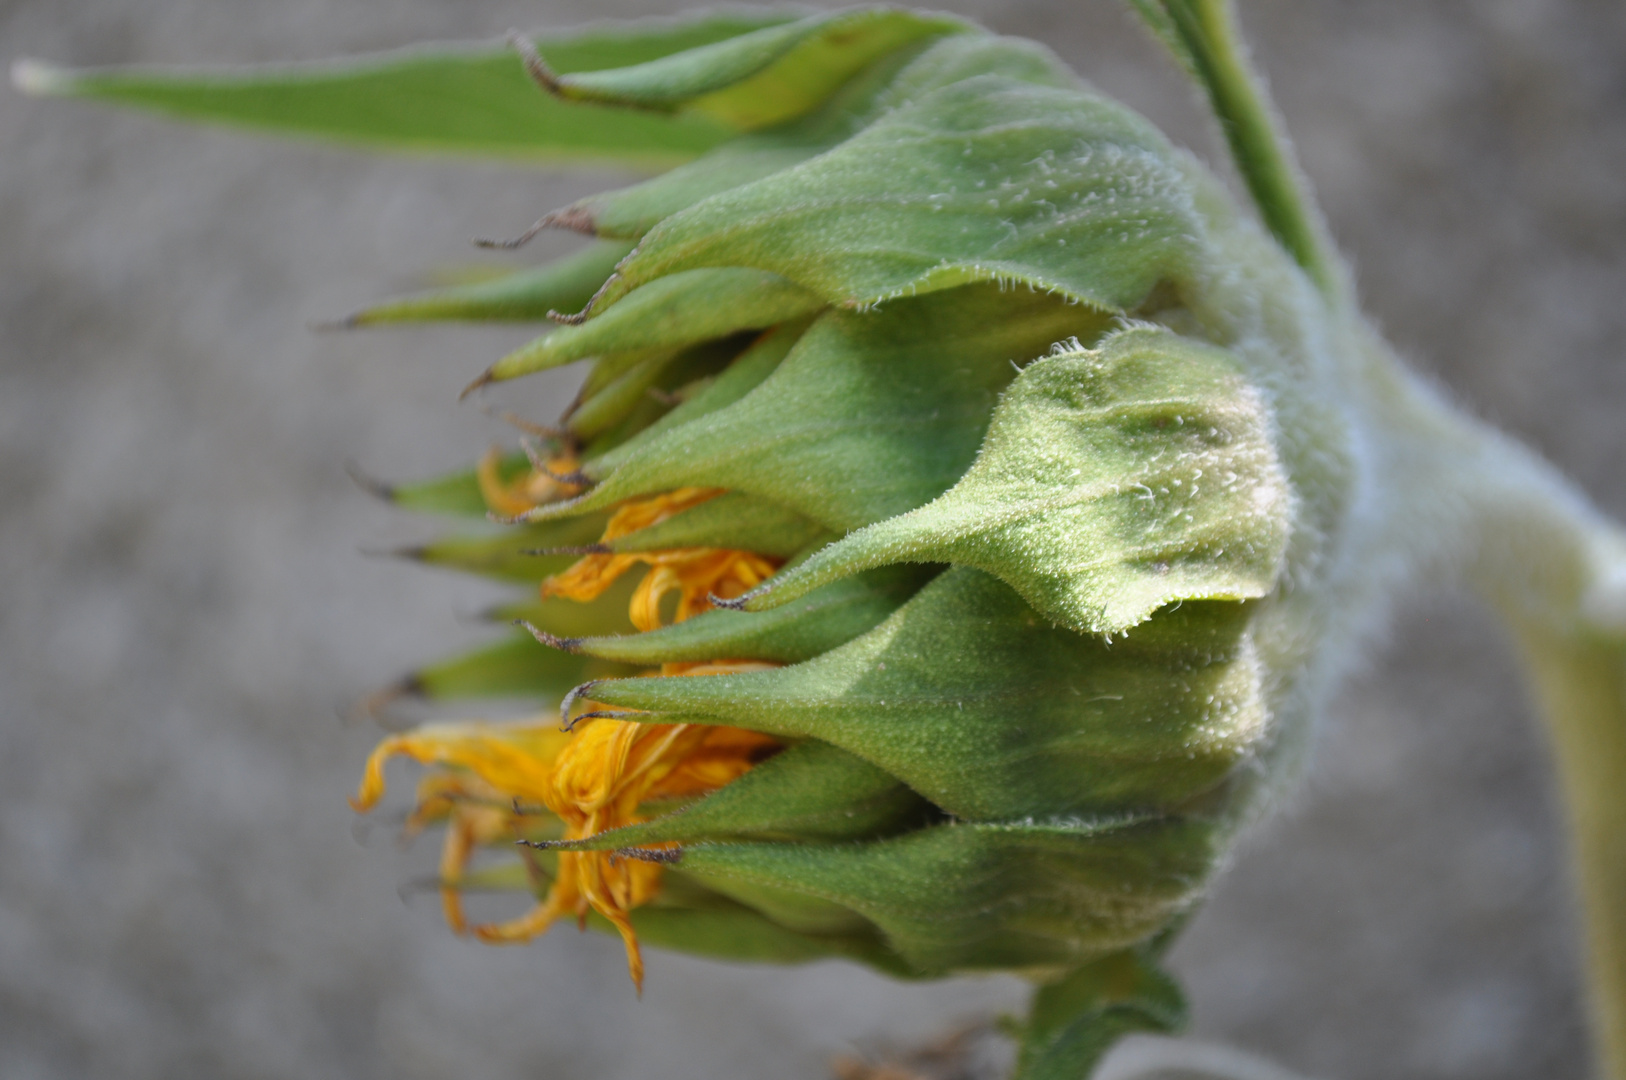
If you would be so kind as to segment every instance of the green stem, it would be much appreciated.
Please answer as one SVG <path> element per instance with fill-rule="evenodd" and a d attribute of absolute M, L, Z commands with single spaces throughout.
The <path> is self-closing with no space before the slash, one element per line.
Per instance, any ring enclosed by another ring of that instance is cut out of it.
<path fill-rule="evenodd" d="M 1326 296 L 1340 302 L 1349 295 L 1333 243 L 1260 76 L 1249 63 L 1230 0 L 1130 0 L 1138 12 L 1203 87 L 1226 138 L 1235 163 L 1268 229 L 1312 278 Z"/>
<path fill-rule="evenodd" d="M 1523 657 L 1551 732 L 1563 785 L 1580 895 L 1587 918 L 1586 938 L 1592 1018 L 1600 1063 L 1607 1077 L 1626 1078 L 1626 816 L 1621 805 L 1626 802 L 1626 648 L 1585 634 L 1556 635 L 1545 628 L 1516 627 Z"/>
<path fill-rule="evenodd" d="M 1626 532 L 1600 514 L 1570 483 L 1523 446 L 1453 410 L 1400 369 L 1374 337 L 1369 348 L 1376 427 L 1385 460 L 1380 469 L 1398 495 L 1387 510 L 1391 533 L 1372 542 L 1407 548 L 1418 565 L 1467 567 L 1469 580 L 1503 617 L 1513 633 L 1554 747 L 1570 834 L 1577 886 L 1586 921 L 1586 950 L 1592 1018 L 1601 1075 L 1626 1080 Z"/>

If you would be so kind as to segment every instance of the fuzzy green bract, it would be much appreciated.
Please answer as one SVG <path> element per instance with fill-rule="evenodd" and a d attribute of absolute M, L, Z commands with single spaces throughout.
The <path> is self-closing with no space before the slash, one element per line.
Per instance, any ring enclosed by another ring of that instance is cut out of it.
<path fill-rule="evenodd" d="M 1041 46 L 994 37 L 960 20 L 888 8 L 807 16 L 731 16 L 541 40 L 535 57 L 490 47 L 398 54 L 337 65 L 202 77 L 157 72 L 35 73 L 53 91 L 111 98 L 208 119 L 419 149 L 676 167 L 543 218 L 598 239 L 555 265 L 366 308 L 351 323 L 444 319 L 564 321 L 481 374 L 480 384 L 583 361 L 583 394 L 547 440 L 573 451 L 572 489 L 528 508 L 506 529 L 484 523 L 409 552 L 422 561 L 518 582 L 543 581 L 581 556 L 708 548 L 752 551 L 788 563 L 740 601 L 640 635 L 627 622 L 628 581 L 590 602 L 518 600 L 493 615 L 526 624 L 511 637 L 415 673 L 401 688 L 436 699 L 502 694 L 644 722 L 724 725 L 778 736 L 786 748 L 720 791 L 649 811 L 645 821 L 561 846 L 665 860 L 667 886 L 632 922 L 648 941 L 713 956 L 790 962 L 844 956 L 905 978 L 1014 969 L 1039 984 L 1017 1069 L 1022 1080 L 1079 1078 L 1123 1031 L 1177 1028 L 1184 1006 L 1156 962 L 1238 830 L 1280 776 L 1313 701 L 1305 666 L 1330 623 L 1315 598 L 1339 566 L 1339 523 L 1353 494 L 1336 356 L 1328 306 L 1289 252 L 1246 218 L 1203 167 L 1126 108 L 1091 91 Z M 488 511 L 476 472 L 388 490 L 403 507 L 479 519 Z M 638 500 L 696 488 L 722 492 L 651 525 L 600 542 L 609 515 Z M 628 677 L 654 665 L 725 659 L 783 667 L 680 678 Z M 529 870 L 485 870 L 481 882 L 527 891 L 548 874 L 546 853 Z M 531 467 L 520 452 L 499 459 L 484 482 L 510 482 Z"/>

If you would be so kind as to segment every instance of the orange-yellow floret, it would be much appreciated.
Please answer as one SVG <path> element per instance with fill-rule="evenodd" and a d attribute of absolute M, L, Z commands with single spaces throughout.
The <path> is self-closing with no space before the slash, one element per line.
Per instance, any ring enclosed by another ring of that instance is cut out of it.
<path fill-rule="evenodd" d="M 581 839 L 643 820 L 637 810 L 646 801 L 696 796 L 728 784 L 778 748 L 777 740 L 741 729 L 680 724 L 648 724 L 595 717 L 581 722 L 569 735 L 551 721 L 513 724 L 438 724 L 387 737 L 373 751 L 352 806 L 363 813 L 375 805 L 384 792 L 384 763 L 397 754 L 445 768 L 424 777 L 408 827 L 412 832 L 437 819 L 447 822 L 441 861 L 442 901 L 448 923 L 458 933 L 467 929 L 457 891 L 472 852 L 479 846 L 522 838 L 542 806 L 563 823 L 563 840 Z M 657 894 L 663 867 L 605 852 L 558 852 L 558 870 L 545 897 L 525 914 L 509 922 L 472 926 L 474 936 L 491 943 L 523 942 L 546 931 L 558 917 L 582 919 L 595 910 L 619 930 L 627 950 L 630 975 L 641 989 L 643 970 L 641 953 L 628 913 Z M 693 666 L 688 673 L 705 674 L 770 666 L 761 664 L 713 664 Z"/>
<path fill-rule="evenodd" d="M 523 942 L 543 933 L 561 916 L 584 922 L 590 909 L 608 920 L 622 936 L 633 981 L 641 989 L 644 963 L 629 912 L 657 895 L 664 867 L 607 851 L 558 851 L 557 869 L 543 898 L 524 914 L 508 922 L 468 926 L 459 889 L 476 848 L 544 835 L 544 813 L 563 827 L 545 834 L 576 841 L 639 822 L 645 802 L 697 796 L 729 784 L 781 745 L 771 737 L 732 727 L 650 723 L 596 717 L 580 721 L 567 733 L 554 722 L 434 724 L 384 738 L 369 757 L 353 806 L 359 813 L 371 809 L 384 794 L 384 764 L 397 754 L 437 768 L 421 779 L 407 829 L 409 835 L 442 820 L 446 828 L 440 863 L 441 901 L 449 927 L 492 943 Z M 716 548 L 684 548 L 643 552 L 589 554 L 542 584 L 542 596 L 592 601 L 635 564 L 650 567 L 631 600 L 629 618 L 641 632 L 661 626 L 659 607 L 668 594 L 678 593 L 675 622 L 711 608 L 710 597 L 732 598 L 748 592 L 776 570 L 780 562 L 748 551 Z M 562 479 L 578 467 L 574 458 L 557 458 L 509 483 L 500 480 L 501 453 L 494 449 L 481 459 L 476 472 L 482 496 L 494 512 L 515 518 L 539 504 L 576 493 L 580 489 Z M 686 488 L 621 506 L 606 525 L 604 543 L 649 527 L 722 493 L 720 489 Z M 658 673 L 665 676 L 718 674 L 773 667 L 762 662 L 720 660 L 666 663 Z"/>
<path fill-rule="evenodd" d="M 596 598 L 633 566 L 643 564 L 650 568 L 634 594 L 628 611 L 633 625 L 641 632 L 661 627 L 660 606 L 667 595 L 677 592 L 678 602 L 673 621 L 680 622 L 711 607 L 710 596 L 731 599 L 753 589 L 776 570 L 780 562 L 749 551 L 703 547 L 638 552 L 589 554 L 541 585 L 542 598 L 561 597 L 586 602 Z M 686 488 L 624 505 L 611 518 L 600 541 L 605 543 L 654 525 L 722 493 L 720 489 Z"/>
<path fill-rule="evenodd" d="M 579 462 L 573 454 L 565 454 L 551 459 L 544 464 L 533 464 L 530 469 L 511 480 L 504 481 L 501 475 L 502 451 L 497 447 L 491 447 L 476 465 L 476 478 L 482 498 L 492 512 L 506 518 L 518 517 L 541 505 L 579 494 L 583 486 L 570 480 L 579 468 Z"/>

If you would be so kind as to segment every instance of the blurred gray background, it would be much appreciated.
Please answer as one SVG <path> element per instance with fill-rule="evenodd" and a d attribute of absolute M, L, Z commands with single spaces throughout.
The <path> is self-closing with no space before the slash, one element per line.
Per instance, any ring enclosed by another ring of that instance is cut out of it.
<path fill-rule="evenodd" d="M 621 178 L 358 154 L 246 137 L 0 91 L 0 1077 L 428 1077 L 682 1080 L 824 1076 L 831 1054 L 928 1038 L 966 1016 L 1020 1004 L 1020 986 L 1001 979 L 906 987 L 840 964 L 793 971 L 728 967 L 656 952 L 643 1001 L 634 1000 L 616 942 L 562 928 L 530 948 L 492 949 L 450 937 L 430 896 L 401 899 L 398 888 L 433 865 L 433 842 L 402 851 L 387 820 L 360 828 L 345 804 L 376 731 L 341 719 L 356 699 L 412 664 L 479 637 L 465 617 L 491 595 L 481 584 L 357 554 L 426 535 L 427 524 L 379 507 L 344 477 L 347 458 L 389 478 L 418 476 L 472 459 L 501 429 L 454 397 L 465 381 L 527 331 L 436 329 L 319 336 L 306 325 L 424 280 L 433 268 L 476 262 L 468 237 L 512 232 L 541 212 Z M 1330 1079 L 1581 1077 L 1587 1072 L 1573 914 L 1547 757 L 1500 635 L 1480 608 L 1444 588 L 1420 591 L 1321 729 L 1314 767 L 1293 803 L 1249 841 L 1174 955 L 1195 1002 L 1195 1033 Z M 1606 0 L 1243 0 L 1246 22 L 1373 314 L 1404 352 L 1472 407 L 1532 441 L 1619 516 L 1626 512 L 1626 5 Z M 27 55 L 74 63 L 289 60 L 677 9 L 666 0 L 0 0 L 0 60 Z M 1048 43 L 1092 79 L 1206 154 L 1214 143 L 1185 89 L 1112 0 L 958 0 L 943 5 Z M 504 400 L 546 417 L 571 385 L 543 376 Z M 568 238 L 546 237 L 529 256 L 567 251 Z"/>

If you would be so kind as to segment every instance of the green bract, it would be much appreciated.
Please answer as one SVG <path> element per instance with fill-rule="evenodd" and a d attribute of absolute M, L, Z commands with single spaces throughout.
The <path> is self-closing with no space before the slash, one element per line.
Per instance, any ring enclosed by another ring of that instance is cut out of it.
<path fill-rule="evenodd" d="M 1291 770 L 1310 720 L 1398 573 L 1437 537 L 1512 519 L 1505 563 L 1526 558 L 1519 537 L 1555 535 L 1573 608 L 1590 604 L 1582 666 L 1626 700 L 1622 587 L 1596 572 L 1622 549 L 1537 463 L 1444 409 L 1404 374 L 1360 319 L 1337 261 L 1237 53 L 1223 5 L 1168 2 L 1137 5 L 1211 95 L 1255 203 L 1259 224 L 1203 166 L 1126 108 L 1091 91 L 1041 46 L 992 36 L 961 20 L 890 9 L 713 18 L 495 48 L 410 53 L 329 66 L 190 77 L 138 71 L 78 74 L 31 67 L 21 77 L 36 89 L 124 100 L 196 117 L 411 148 L 672 165 L 663 175 L 553 211 L 538 223 L 595 235 L 593 245 L 551 266 L 368 308 L 350 321 L 554 319 L 562 324 L 492 365 L 474 386 L 589 361 L 581 395 L 541 446 L 389 495 L 405 507 L 507 522 L 413 550 L 416 559 L 544 588 L 493 614 L 525 628 L 483 650 L 418 671 L 400 688 L 435 699 L 519 695 L 564 708 L 566 720 L 753 732 L 777 739 L 777 755 L 743 762 L 733 782 L 642 805 L 634 819 L 578 828 L 544 790 L 506 786 L 442 746 L 393 751 L 466 768 L 515 802 L 514 817 L 480 842 L 540 841 L 525 863 L 446 881 L 557 894 L 572 859 L 654 860 L 666 868 L 659 893 L 591 907 L 629 936 L 713 956 L 786 961 L 845 956 L 906 978 L 1013 969 L 1039 982 L 1017 1070 L 1024 1080 L 1081 1076 L 1122 1031 L 1178 1025 L 1180 995 L 1155 964 L 1237 833 Z M 744 554 L 769 571 L 716 601 L 681 562 Z M 642 562 L 668 573 L 695 616 L 676 623 L 621 570 Z M 575 831 L 536 825 L 520 804 L 541 800 Z M 1546 619 L 1521 592 L 1507 602 L 1526 629 Z"/>

